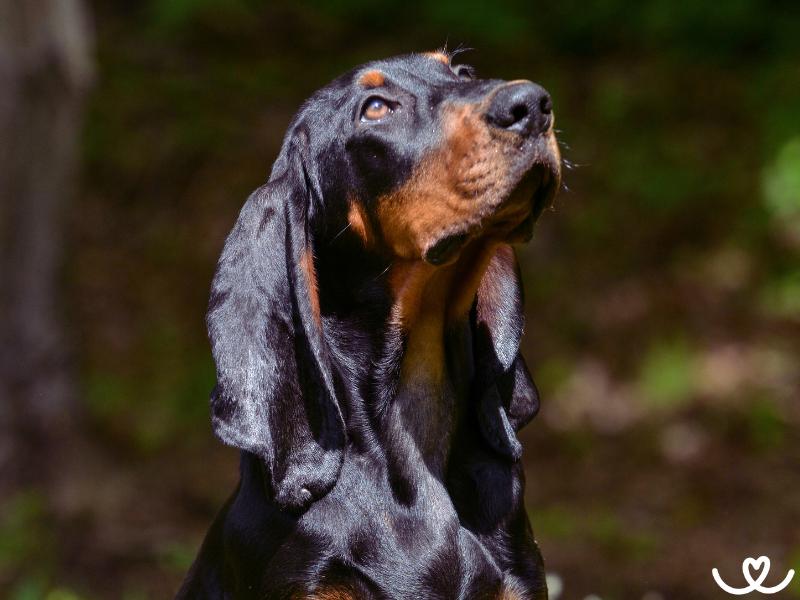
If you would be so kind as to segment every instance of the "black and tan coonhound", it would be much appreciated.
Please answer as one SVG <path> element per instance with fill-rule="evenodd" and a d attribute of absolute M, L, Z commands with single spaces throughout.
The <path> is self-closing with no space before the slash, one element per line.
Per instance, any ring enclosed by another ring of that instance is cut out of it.
<path fill-rule="evenodd" d="M 538 395 L 519 350 L 523 322 L 521 282 L 511 243 L 528 241 L 539 213 L 550 204 L 560 182 L 560 158 L 554 134 L 551 99 L 542 87 L 524 80 L 477 79 L 469 66 L 453 64 L 445 52 L 403 55 L 358 67 L 312 95 L 292 120 L 268 181 L 250 196 L 224 246 L 212 286 L 207 322 L 218 379 L 210 400 L 214 432 L 222 441 L 241 450 L 240 484 L 212 526 L 178 597 L 226 599 L 546 599 L 543 563 L 525 512 L 522 449 L 516 434 L 538 411 Z"/>

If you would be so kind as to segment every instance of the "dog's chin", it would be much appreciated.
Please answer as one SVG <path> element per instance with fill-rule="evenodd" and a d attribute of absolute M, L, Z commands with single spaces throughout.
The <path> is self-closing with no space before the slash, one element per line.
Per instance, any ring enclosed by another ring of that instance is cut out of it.
<path fill-rule="evenodd" d="M 498 204 L 498 208 L 478 226 L 466 226 L 462 229 L 454 228 L 454 232 L 443 235 L 428 245 L 422 256 L 423 260 L 434 266 L 440 266 L 452 263 L 457 259 L 463 249 L 470 241 L 480 238 L 490 238 L 499 242 L 514 243 L 526 242 L 531 239 L 535 223 L 545 208 L 550 206 L 557 190 L 559 174 L 542 165 L 535 165 L 521 179 L 508 195 Z"/>

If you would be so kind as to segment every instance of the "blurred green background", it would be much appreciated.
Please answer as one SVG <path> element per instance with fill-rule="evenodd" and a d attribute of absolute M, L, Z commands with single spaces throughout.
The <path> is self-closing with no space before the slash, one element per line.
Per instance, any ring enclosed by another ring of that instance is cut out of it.
<path fill-rule="evenodd" d="M 289 119 L 304 98 L 346 69 L 371 59 L 443 46 L 474 48 L 459 59 L 475 65 L 480 76 L 534 79 L 552 92 L 563 156 L 574 165 L 553 211 L 544 213 L 532 242 L 520 251 L 526 287 L 527 325 L 524 350 L 543 397 L 542 413 L 524 431 L 528 508 L 554 585 L 565 599 L 639 600 L 721 598 L 709 571 L 716 566 L 731 585 L 741 585 L 741 561 L 766 554 L 773 562 L 772 585 L 800 561 L 800 13 L 796 2 L 650 0 L 381 3 L 353 0 L 266 3 L 260 0 L 120 0 L 92 4 L 95 73 L 81 135 L 78 187 L 66 210 L 66 246 L 60 287 L 81 410 L 73 454 L 56 492 L 40 484 L 20 486 L 0 499 L 0 596 L 18 600 L 143 599 L 172 597 L 206 530 L 237 479 L 237 454 L 213 440 L 206 402 L 214 376 L 203 320 L 210 280 L 222 243 L 249 191 L 265 180 Z M 800 598 L 800 576 L 781 597 Z"/>

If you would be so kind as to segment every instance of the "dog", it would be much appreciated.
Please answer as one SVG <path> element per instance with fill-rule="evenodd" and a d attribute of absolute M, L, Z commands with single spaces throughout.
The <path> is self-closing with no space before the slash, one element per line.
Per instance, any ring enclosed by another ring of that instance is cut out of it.
<path fill-rule="evenodd" d="M 548 597 L 542 560 L 524 506 L 524 476 L 517 432 L 538 413 L 539 397 L 519 349 L 524 324 L 520 271 L 511 244 L 530 240 L 535 220 L 551 204 L 560 184 L 561 162 L 553 127 L 552 99 L 541 86 L 525 80 L 478 79 L 470 66 L 453 63 L 452 55 L 441 51 L 401 56 L 361 65 L 310 96 L 291 122 L 268 181 L 249 197 L 226 241 L 213 281 L 206 321 L 218 378 L 211 396 L 212 429 L 221 441 L 241 450 L 240 483 L 212 525 L 177 597 L 197 599 L 542 599 Z"/>

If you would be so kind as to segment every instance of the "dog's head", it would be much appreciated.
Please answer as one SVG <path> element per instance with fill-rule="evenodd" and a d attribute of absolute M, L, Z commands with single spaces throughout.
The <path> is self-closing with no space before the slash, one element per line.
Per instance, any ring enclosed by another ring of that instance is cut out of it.
<path fill-rule="evenodd" d="M 308 138 L 308 160 L 314 163 L 321 198 L 337 203 L 336 212 L 345 211 L 351 227 L 371 249 L 405 259 L 422 259 L 435 266 L 452 262 L 469 242 L 479 237 L 492 237 L 500 241 L 523 241 L 530 236 L 534 220 L 551 201 L 560 181 L 560 158 L 553 130 L 554 118 L 550 96 L 541 86 L 525 80 L 510 81 L 477 78 L 468 65 L 452 65 L 447 54 L 437 52 L 403 56 L 365 65 L 340 78 L 310 98 L 297 117 L 292 128 Z"/>
<path fill-rule="evenodd" d="M 560 160 L 554 135 L 551 99 L 541 87 L 528 81 L 479 80 L 468 66 L 452 64 L 449 56 L 440 52 L 408 55 L 367 64 L 340 77 L 306 101 L 290 125 L 268 182 L 250 197 L 226 243 L 213 284 L 207 322 L 219 379 L 212 396 L 212 419 L 216 434 L 224 441 L 263 458 L 275 503 L 299 510 L 328 491 L 337 479 L 346 438 L 325 336 L 314 255 L 345 226 L 364 252 L 387 261 L 416 261 L 431 269 L 453 264 L 472 242 L 487 241 L 495 245 L 529 239 L 535 219 L 551 201 L 560 181 Z M 521 335 L 521 293 L 513 254 L 504 249 L 489 263 L 475 308 L 479 352 L 482 343 L 489 358 L 479 356 L 494 376 L 528 377 L 514 365 Z M 521 409 L 516 419 L 513 406 L 491 405 L 481 420 L 487 438 L 513 438 L 512 427 L 532 412 Z M 491 444 L 500 451 L 518 458 L 512 439 Z"/>

